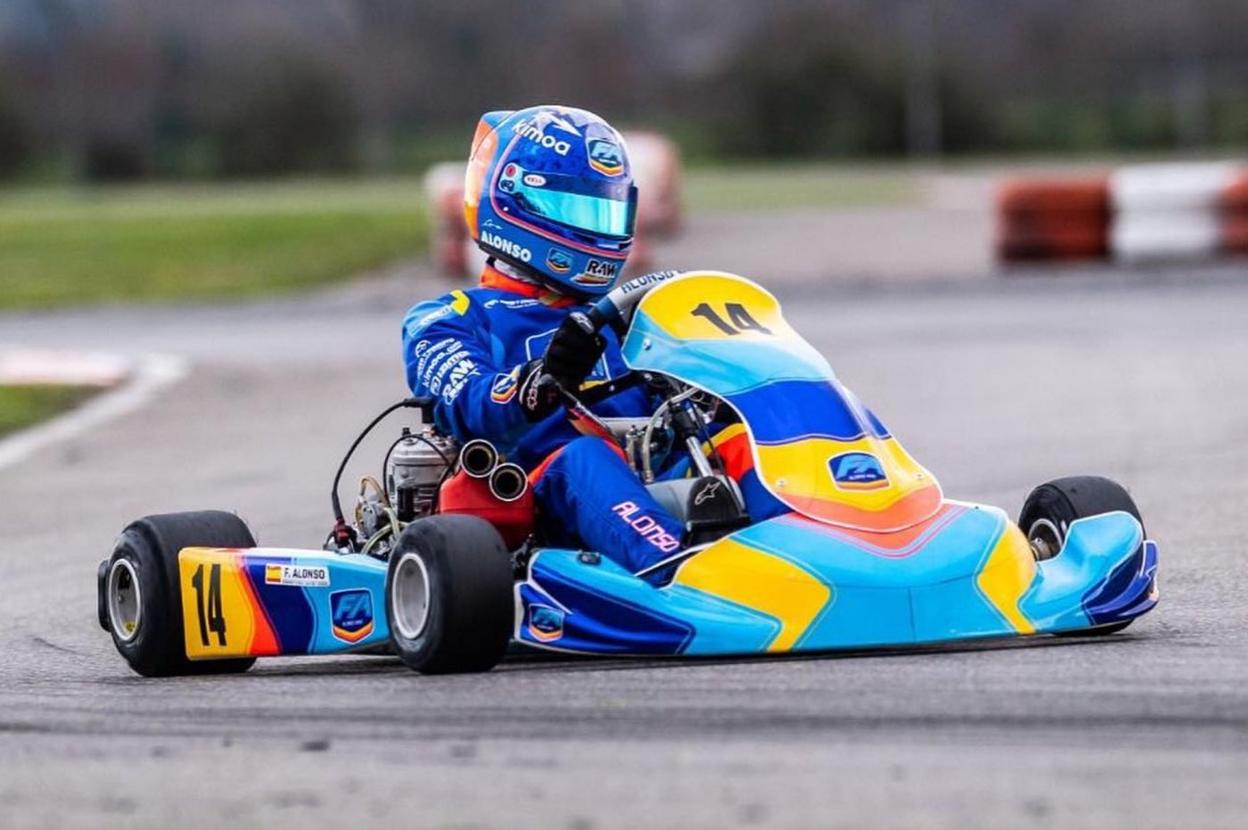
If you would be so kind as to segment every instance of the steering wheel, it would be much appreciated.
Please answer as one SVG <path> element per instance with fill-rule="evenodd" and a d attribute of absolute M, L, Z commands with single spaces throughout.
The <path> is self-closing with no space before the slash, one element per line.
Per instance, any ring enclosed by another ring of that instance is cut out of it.
<path fill-rule="evenodd" d="M 621 284 L 591 306 L 584 316 L 591 323 L 593 333 L 598 333 L 608 326 L 612 327 L 621 338 L 625 336 L 633 313 L 639 303 L 648 292 L 663 282 L 678 276 L 679 271 L 670 270 L 650 273 L 636 277 Z M 589 411 L 589 407 L 643 382 L 645 377 L 636 372 L 630 371 L 619 377 L 595 386 L 583 392 L 561 389 L 570 416 L 573 420 L 586 419 L 601 425 L 601 421 Z"/>

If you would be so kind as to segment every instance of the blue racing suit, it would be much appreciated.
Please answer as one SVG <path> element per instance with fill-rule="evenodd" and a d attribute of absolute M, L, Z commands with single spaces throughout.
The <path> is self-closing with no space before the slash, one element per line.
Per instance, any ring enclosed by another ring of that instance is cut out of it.
<path fill-rule="evenodd" d="M 541 531 L 551 543 L 600 551 L 634 573 L 679 552 L 683 533 L 682 524 L 655 501 L 626 463 L 621 451 L 603 438 L 584 436 L 573 427 L 562 408 L 534 424 L 527 419 L 517 396 L 523 366 L 543 354 L 555 330 L 571 311 L 588 309 L 567 298 L 487 267 L 480 287 L 454 291 L 411 308 L 403 323 L 403 346 L 408 384 L 414 395 L 434 398 L 436 426 L 462 442 L 479 437 L 493 442 L 500 451 L 529 471 L 540 513 Z M 594 413 L 606 417 L 649 417 L 658 405 L 642 388 L 633 386 L 593 406 Z M 606 381 L 627 373 L 615 332 L 605 330 L 606 350 L 585 383 Z"/>

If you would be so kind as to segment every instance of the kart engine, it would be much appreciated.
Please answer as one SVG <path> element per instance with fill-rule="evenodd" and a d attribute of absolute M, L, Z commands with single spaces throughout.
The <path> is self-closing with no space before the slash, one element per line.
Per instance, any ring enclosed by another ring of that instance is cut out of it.
<path fill-rule="evenodd" d="M 456 455 L 456 445 L 453 438 L 439 434 L 427 427 L 415 435 L 406 427 L 390 451 L 385 466 L 386 493 L 390 504 L 394 506 L 399 521 L 406 523 L 433 512 L 439 486 L 446 476 L 449 467 Z"/>
<path fill-rule="evenodd" d="M 384 410 L 362 431 L 345 454 L 334 477 L 330 496 L 336 522 L 325 542 L 325 550 L 341 553 L 360 553 L 386 560 L 407 524 L 435 513 L 464 513 L 489 521 L 512 549 L 520 546 L 534 531 L 534 498 L 524 469 L 507 461 L 492 444 L 482 440 L 468 441 L 461 449 L 455 439 L 436 430 L 432 424 L 432 404 L 427 400 L 411 398 L 399 402 Z M 362 476 L 350 521 L 342 509 L 337 490 L 349 460 L 365 437 L 390 413 L 403 408 L 421 409 L 420 426 L 405 427 L 384 455 L 382 482 L 369 475 Z"/>

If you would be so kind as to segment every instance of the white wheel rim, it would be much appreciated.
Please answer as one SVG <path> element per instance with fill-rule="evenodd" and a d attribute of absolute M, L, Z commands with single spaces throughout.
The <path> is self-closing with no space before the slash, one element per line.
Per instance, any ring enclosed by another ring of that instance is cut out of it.
<path fill-rule="evenodd" d="M 1037 559 L 1048 559 L 1058 555 L 1064 543 L 1064 536 L 1061 530 L 1050 520 L 1046 518 L 1035 520 L 1028 530 L 1028 539 L 1031 546 L 1036 553 Z"/>
<path fill-rule="evenodd" d="M 396 566 L 392 587 L 391 606 L 391 616 L 394 627 L 404 639 L 415 640 L 423 631 L 428 621 L 431 594 L 429 574 L 423 561 L 416 552 L 408 552 L 403 554 Z"/>
<path fill-rule="evenodd" d="M 141 621 L 141 591 L 137 573 L 134 566 L 128 559 L 120 558 L 113 562 L 109 570 L 106 589 L 108 600 L 108 609 L 110 624 L 113 632 L 120 640 L 128 642 L 137 635 Z"/>

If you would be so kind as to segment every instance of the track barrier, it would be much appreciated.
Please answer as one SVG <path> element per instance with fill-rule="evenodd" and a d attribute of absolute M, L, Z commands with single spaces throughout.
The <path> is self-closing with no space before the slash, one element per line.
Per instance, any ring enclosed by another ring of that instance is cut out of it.
<path fill-rule="evenodd" d="M 1108 174 L 1073 177 L 1014 177 L 1002 183 L 997 192 L 997 257 L 1004 262 L 1111 259 L 1127 263 L 1173 260 L 1197 260 L 1248 252 L 1248 165 L 1235 162 L 1127 165 Z"/>

